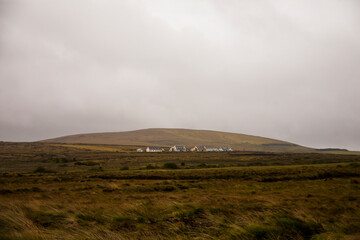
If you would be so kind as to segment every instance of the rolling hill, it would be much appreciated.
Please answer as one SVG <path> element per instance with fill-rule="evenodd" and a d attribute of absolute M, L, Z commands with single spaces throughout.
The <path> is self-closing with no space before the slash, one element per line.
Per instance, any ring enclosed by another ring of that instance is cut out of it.
<path fill-rule="evenodd" d="M 235 150 L 248 151 L 259 151 L 282 152 L 312 152 L 316 150 L 308 148 L 284 141 L 261 137 L 242 134 L 215 131 L 203 130 L 177 129 L 166 129 L 158 128 L 156 129 L 146 129 L 133 131 L 119 132 L 97 133 L 71 135 L 45 140 L 42 142 L 55 143 L 80 144 L 102 144 L 121 145 L 144 146 L 156 146 L 169 147 L 175 145 L 184 145 L 189 147 L 194 146 L 200 146 L 204 145 L 209 147 L 230 146 Z"/>

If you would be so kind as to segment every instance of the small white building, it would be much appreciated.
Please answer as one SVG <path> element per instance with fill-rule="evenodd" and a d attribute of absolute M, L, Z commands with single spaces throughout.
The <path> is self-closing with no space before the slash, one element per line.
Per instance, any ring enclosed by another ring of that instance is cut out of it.
<path fill-rule="evenodd" d="M 220 151 L 228 152 L 233 151 L 231 147 L 220 147 L 219 150 Z"/>
<path fill-rule="evenodd" d="M 207 147 L 205 146 L 199 146 L 198 148 L 197 146 L 197 151 L 198 151 L 202 152 L 207 151 Z"/>
<path fill-rule="evenodd" d="M 196 146 L 190 149 L 191 152 L 205 152 L 207 148 L 205 147 L 207 146 L 198 146 L 200 147 Z"/>
<path fill-rule="evenodd" d="M 163 148 L 159 147 L 147 147 L 146 150 L 146 152 L 162 152 L 165 150 Z"/>
<path fill-rule="evenodd" d="M 138 151 L 136 152 L 144 152 L 144 150 L 140 148 L 136 150 Z"/>
<path fill-rule="evenodd" d="M 186 152 L 187 150 L 185 146 L 174 146 L 170 148 L 169 151 L 172 152 Z"/>
<path fill-rule="evenodd" d="M 220 150 L 217 148 L 206 148 L 206 151 L 209 152 L 217 152 Z"/>

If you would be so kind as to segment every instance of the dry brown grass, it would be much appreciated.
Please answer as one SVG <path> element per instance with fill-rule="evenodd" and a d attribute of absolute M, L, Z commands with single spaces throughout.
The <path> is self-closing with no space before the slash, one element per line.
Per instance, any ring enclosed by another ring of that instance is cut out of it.
<path fill-rule="evenodd" d="M 108 152 L 91 150 L 67 148 L 47 145 L 17 144 L 0 149 L 3 171 L 0 175 L 0 239 L 275 239 L 358 239 L 360 220 L 360 165 L 356 156 L 310 155 L 259 155 L 248 155 L 244 153 L 222 154 L 177 154 L 171 160 L 169 154 L 134 155 L 127 153 Z M 142 167 L 152 161 L 160 166 L 167 162 L 187 162 L 184 168 L 177 170 L 153 169 L 147 170 Z M 62 154 L 66 157 L 75 156 L 76 160 L 67 163 L 68 167 L 60 167 L 63 163 L 54 161 L 43 162 L 51 154 L 52 159 L 61 159 Z M 102 163 L 103 171 L 88 171 L 95 166 L 75 165 L 79 161 L 93 161 Z M 240 163 L 247 163 L 254 157 L 268 166 L 258 166 L 236 167 Z M 136 162 L 129 171 L 123 171 L 116 167 L 129 160 Z M 225 163 L 226 167 L 208 168 L 198 168 L 199 161 L 208 165 Z M 54 172 L 32 172 L 41 162 L 46 170 L 51 168 Z M 296 165 L 300 161 L 317 164 Z M 9 166 L 5 166 L 5 156 L 8 161 Z M 270 165 L 281 162 L 283 166 Z"/>

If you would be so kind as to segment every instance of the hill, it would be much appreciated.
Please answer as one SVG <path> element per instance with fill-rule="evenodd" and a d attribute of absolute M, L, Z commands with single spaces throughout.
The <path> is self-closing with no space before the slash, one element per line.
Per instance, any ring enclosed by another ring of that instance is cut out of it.
<path fill-rule="evenodd" d="M 250 151 L 262 151 L 285 152 L 311 152 L 315 150 L 284 141 L 261 137 L 235 133 L 224 132 L 204 130 L 176 129 L 144 129 L 133 131 L 119 132 L 97 133 L 81 134 L 66 136 L 45 140 L 42 142 L 77 144 L 103 144 L 120 145 L 143 146 L 156 146 L 169 147 L 173 145 L 198 146 L 204 145 L 209 147 L 230 146 L 235 150 Z"/>

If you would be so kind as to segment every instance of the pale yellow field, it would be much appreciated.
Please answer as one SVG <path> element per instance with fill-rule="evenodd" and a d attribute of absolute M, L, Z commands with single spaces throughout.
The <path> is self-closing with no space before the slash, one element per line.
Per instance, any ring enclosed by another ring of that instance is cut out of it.
<path fill-rule="evenodd" d="M 123 148 L 119 146 L 111 146 L 93 145 L 84 145 L 66 144 L 50 144 L 53 146 L 58 146 L 71 148 L 86 149 L 96 151 L 100 151 L 117 152 L 127 152 L 128 150 Z"/>

